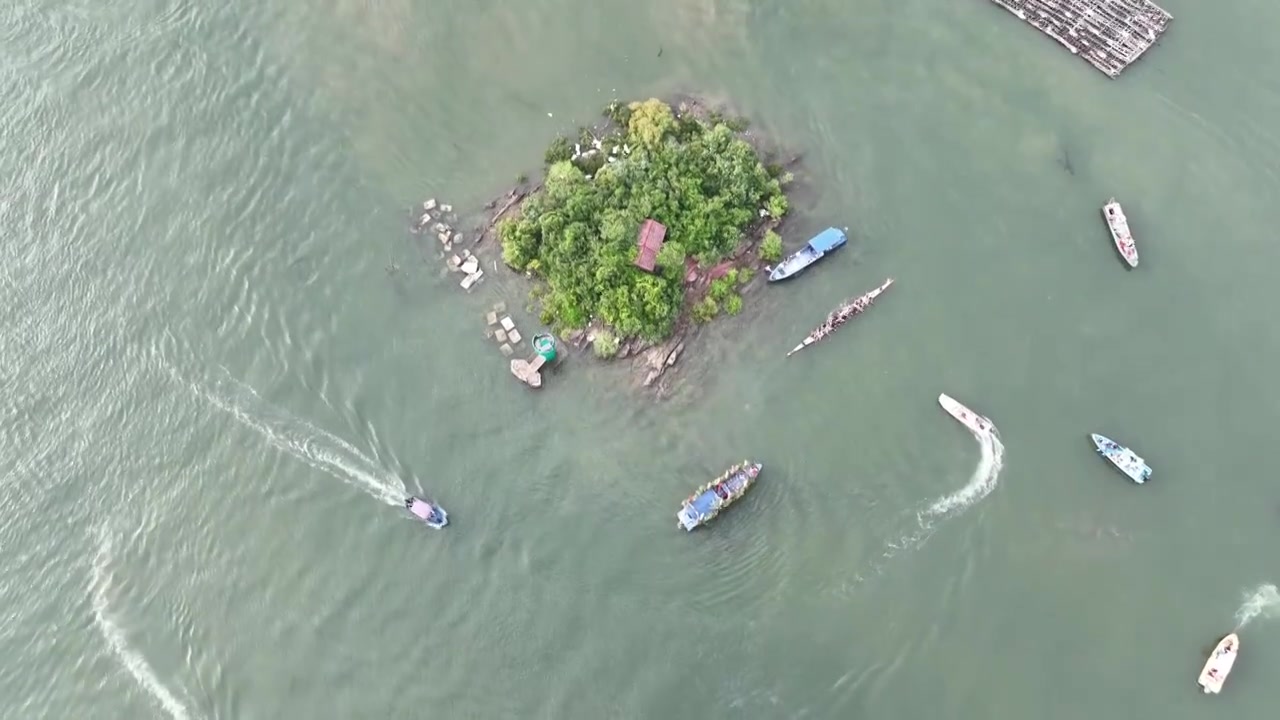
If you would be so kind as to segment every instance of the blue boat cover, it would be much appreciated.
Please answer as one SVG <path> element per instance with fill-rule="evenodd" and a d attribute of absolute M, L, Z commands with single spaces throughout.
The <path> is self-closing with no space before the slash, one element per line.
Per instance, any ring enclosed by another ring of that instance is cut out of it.
<path fill-rule="evenodd" d="M 839 247 L 845 243 L 847 239 L 845 233 L 836 228 L 828 228 L 813 238 L 808 243 L 809 247 L 820 253 L 824 253 Z"/>
<path fill-rule="evenodd" d="M 717 507 L 718 498 L 713 490 L 709 489 L 695 498 L 690 504 L 699 515 L 704 515 L 710 512 Z"/>

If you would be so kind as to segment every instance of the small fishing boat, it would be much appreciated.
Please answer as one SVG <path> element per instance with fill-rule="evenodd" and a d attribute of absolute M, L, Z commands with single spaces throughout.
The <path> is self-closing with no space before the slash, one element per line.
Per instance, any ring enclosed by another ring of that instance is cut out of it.
<path fill-rule="evenodd" d="M 1198 684 L 1202 687 L 1204 693 L 1219 693 L 1234 663 L 1239 650 L 1240 643 L 1238 637 L 1234 632 L 1221 639 L 1204 666 L 1198 680 Z"/>
<path fill-rule="evenodd" d="M 715 518 L 722 510 L 741 498 L 753 483 L 762 469 L 762 464 L 745 460 L 741 463 L 733 466 L 717 479 L 702 486 L 684 502 L 677 514 L 678 527 L 691 531 Z"/>
<path fill-rule="evenodd" d="M 991 432 L 994 424 L 987 418 L 974 412 L 948 395 L 944 393 L 939 395 L 938 401 L 944 410 L 972 432 L 979 435 L 985 435 Z"/>
<path fill-rule="evenodd" d="M 415 497 L 405 498 L 405 506 L 409 512 L 428 526 L 435 529 L 441 529 L 449 523 L 447 513 L 441 505 Z"/>
<path fill-rule="evenodd" d="M 768 280 L 772 282 L 782 280 L 796 275 L 823 257 L 828 253 L 844 245 L 847 241 L 845 233 L 836 228 L 828 228 L 811 239 L 799 250 L 769 270 Z"/>
<path fill-rule="evenodd" d="M 1133 238 L 1125 215 L 1120 205 L 1113 196 L 1102 208 L 1102 212 L 1107 224 L 1115 246 L 1124 261 L 1128 264 L 1131 269 L 1137 267 L 1139 260 L 1135 242 Z"/>
<path fill-rule="evenodd" d="M 1143 484 L 1152 475 L 1152 470 L 1141 457 L 1128 448 L 1102 435 L 1093 433 L 1091 437 L 1099 453 L 1136 483 Z"/>
<path fill-rule="evenodd" d="M 853 300 L 847 300 L 829 314 L 826 320 L 816 328 L 799 344 L 787 353 L 788 357 L 810 345 L 828 336 L 845 323 L 848 319 L 861 313 L 870 307 L 876 298 L 886 290 L 894 281 L 890 277 L 879 287 Z"/>

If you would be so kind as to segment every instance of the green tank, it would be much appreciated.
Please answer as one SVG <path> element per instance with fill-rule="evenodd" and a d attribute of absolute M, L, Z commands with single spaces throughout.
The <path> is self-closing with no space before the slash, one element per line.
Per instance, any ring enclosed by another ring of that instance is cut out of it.
<path fill-rule="evenodd" d="M 556 346 L 554 338 L 549 334 L 544 334 L 535 335 L 532 340 L 533 350 L 547 362 L 550 363 L 556 359 Z"/>

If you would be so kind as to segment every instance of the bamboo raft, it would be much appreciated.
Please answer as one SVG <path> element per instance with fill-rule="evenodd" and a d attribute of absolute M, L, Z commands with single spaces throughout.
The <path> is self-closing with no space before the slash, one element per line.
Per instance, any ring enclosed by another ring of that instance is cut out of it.
<path fill-rule="evenodd" d="M 1148 0 L 991 0 L 996 4 L 1038 29 L 1110 77 L 1115 78 L 1159 40 L 1172 18 L 1171 14 Z"/>
<path fill-rule="evenodd" d="M 892 278 L 888 278 L 881 286 L 855 299 L 847 300 L 829 314 L 826 320 L 816 328 L 799 344 L 787 353 L 788 357 L 810 345 L 827 337 L 851 318 L 871 307 L 877 297 L 881 294 L 894 282 Z"/>

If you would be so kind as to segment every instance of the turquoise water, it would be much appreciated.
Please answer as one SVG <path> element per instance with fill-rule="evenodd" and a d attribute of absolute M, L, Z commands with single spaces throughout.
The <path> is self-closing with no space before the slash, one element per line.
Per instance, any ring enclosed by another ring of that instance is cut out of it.
<path fill-rule="evenodd" d="M 1276 582 L 1280 495 L 1270 474 L 1269 432 L 1280 420 L 1272 302 L 1280 101 L 1273 4 L 1166 2 L 1176 19 L 1159 47 L 1113 82 L 989 3 L 665 1 L 650 3 L 206 2 L 60 3 L 20 0 L 1 9 L 0 220 L 0 509 L 0 717 L 355 718 L 946 717 L 950 718 L 1263 717 L 1275 703 L 1280 634 L 1265 585 Z M 665 401 L 631 388 L 629 370 L 571 354 L 538 394 L 517 385 L 482 328 L 485 310 L 502 299 L 527 337 L 535 327 L 519 280 L 497 272 L 469 296 L 405 227 L 406 209 L 434 195 L 469 215 L 538 163 L 549 136 L 592 118 L 607 100 L 681 92 L 732 101 L 760 131 L 805 154 L 788 246 L 831 224 L 849 228 L 850 245 L 791 284 L 753 289 L 746 312 L 702 333 Z M 703 532 L 677 532 L 673 514 L 691 490 L 746 456 L 766 463 L 757 488 Z M 838 301 L 896 278 L 874 309 L 804 354 L 783 357 Z M 1242 654 L 1221 697 L 1205 699 L 1193 683 L 1209 647 L 1249 616 L 1249 597 L 1258 609 L 1241 630 Z M 1111 248 L 1097 209 L 1112 195 L 1123 201 L 1143 255 L 1140 269 L 1126 273 Z M 1091 430 L 1129 444 L 1155 468 L 1152 483 L 1136 488 L 1092 453 Z M 946 391 L 998 425 L 1002 448 L 980 445 L 935 403 Z M 395 507 L 406 492 L 434 496 L 451 511 L 446 532 L 428 532 Z"/>

